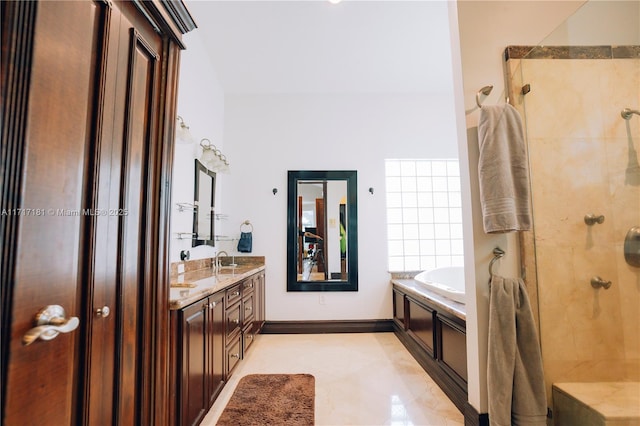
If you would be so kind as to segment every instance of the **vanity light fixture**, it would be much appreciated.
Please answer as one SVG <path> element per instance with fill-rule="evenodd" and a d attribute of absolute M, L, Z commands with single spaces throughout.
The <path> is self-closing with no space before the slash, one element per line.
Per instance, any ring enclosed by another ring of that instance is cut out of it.
<path fill-rule="evenodd" d="M 181 116 L 177 116 L 177 120 L 176 133 L 175 137 L 177 143 L 182 144 L 191 144 L 195 142 L 195 139 L 191 133 L 187 124 L 186 124 Z"/>
<path fill-rule="evenodd" d="M 200 157 L 200 161 L 209 171 L 225 173 L 229 171 L 230 165 L 225 155 L 208 139 L 206 137 L 200 141 L 200 145 L 202 148 L 202 154 Z"/>

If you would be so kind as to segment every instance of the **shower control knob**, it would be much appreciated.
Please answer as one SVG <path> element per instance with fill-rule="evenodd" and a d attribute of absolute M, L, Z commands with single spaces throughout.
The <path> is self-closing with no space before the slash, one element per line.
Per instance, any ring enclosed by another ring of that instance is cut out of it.
<path fill-rule="evenodd" d="M 611 281 L 606 281 L 600 277 L 598 276 L 594 276 L 591 280 L 591 286 L 596 289 L 601 288 L 608 289 L 611 287 L 612 283 Z"/>
<path fill-rule="evenodd" d="M 605 219 L 604 215 L 599 215 L 589 214 L 584 216 L 584 221 L 588 226 L 592 226 L 596 224 L 601 224 L 603 223 Z"/>

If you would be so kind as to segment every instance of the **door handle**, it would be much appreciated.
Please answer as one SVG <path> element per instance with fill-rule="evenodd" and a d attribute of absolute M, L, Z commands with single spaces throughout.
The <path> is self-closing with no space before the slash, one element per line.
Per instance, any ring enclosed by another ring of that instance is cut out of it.
<path fill-rule="evenodd" d="M 29 345 L 38 339 L 43 340 L 52 340 L 61 333 L 68 333 L 76 329 L 79 324 L 79 319 L 75 317 L 66 318 L 66 314 L 63 308 L 58 305 L 49 305 L 36 314 L 34 322 L 36 326 L 25 333 L 22 340 L 23 345 Z"/>

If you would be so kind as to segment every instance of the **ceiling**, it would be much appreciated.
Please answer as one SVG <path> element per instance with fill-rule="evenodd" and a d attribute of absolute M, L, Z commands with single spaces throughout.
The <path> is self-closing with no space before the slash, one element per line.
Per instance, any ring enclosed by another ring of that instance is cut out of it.
<path fill-rule="evenodd" d="M 302 0 L 298 1 L 211 1 L 185 0 L 186 4 L 199 28 L 184 38 L 188 46 L 189 37 L 200 37 L 206 47 L 220 83 L 226 93 L 452 93 L 452 82 L 448 6 L 446 1 L 369 1 L 347 0 L 334 6 L 327 1 Z"/>

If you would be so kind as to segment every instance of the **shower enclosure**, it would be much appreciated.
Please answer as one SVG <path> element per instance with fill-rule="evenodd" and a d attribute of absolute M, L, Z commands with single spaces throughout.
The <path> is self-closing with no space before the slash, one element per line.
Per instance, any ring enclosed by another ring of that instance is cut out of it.
<path fill-rule="evenodd" d="M 523 262 L 527 285 L 537 312 L 547 391 L 551 407 L 552 384 L 565 382 L 640 382 L 640 267 L 628 263 L 624 254 L 625 237 L 633 227 L 640 227 L 640 167 L 638 161 L 640 146 L 640 116 L 632 114 L 625 119 L 623 109 L 639 110 L 640 104 L 640 9 L 638 2 L 604 2 L 590 1 L 538 46 L 511 46 L 504 51 L 510 101 L 521 113 L 524 120 L 530 166 L 534 232 L 522 234 Z M 624 16 L 625 22 L 609 22 L 602 28 L 593 28 L 593 16 L 607 17 Z M 640 395 L 636 395 L 634 411 L 640 412 Z"/>

